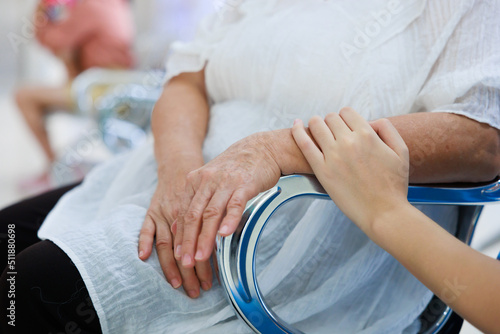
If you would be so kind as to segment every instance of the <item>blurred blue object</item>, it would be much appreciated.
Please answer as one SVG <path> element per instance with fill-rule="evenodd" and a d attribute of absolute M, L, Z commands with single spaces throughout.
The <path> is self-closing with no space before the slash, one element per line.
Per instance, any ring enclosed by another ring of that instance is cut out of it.
<path fill-rule="evenodd" d="M 89 116 L 95 120 L 98 125 L 102 135 L 102 139 L 106 146 L 114 153 L 119 153 L 133 149 L 145 141 L 150 125 L 150 117 L 154 106 L 162 91 L 164 71 L 134 71 L 101 69 L 93 68 L 83 73 L 76 78 L 72 85 L 72 93 L 75 99 L 78 112 L 82 115 Z"/>

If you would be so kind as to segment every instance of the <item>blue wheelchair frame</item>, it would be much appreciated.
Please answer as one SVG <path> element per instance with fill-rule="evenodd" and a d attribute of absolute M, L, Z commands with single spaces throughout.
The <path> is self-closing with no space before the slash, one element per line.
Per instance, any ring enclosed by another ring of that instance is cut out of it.
<path fill-rule="evenodd" d="M 267 305 L 258 285 L 256 276 L 255 261 L 258 242 L 264 228 L 275 211 L 288 201 L 305 196 L 330 200 L 329 196 L 315 177 L 306 175 L 283 176 L 275 187 L 258 195 L 248 203 L 239 226 L 234 234 L 228 237 L 217 237 L 217 265 L 221 282 L 226 292 L 226 296 L 240 318 L 253 330 L 257 333 L 281 334 L 285 333 L 298 334 L 302 332 L 286 323 L 275 314 Z M 460 219 L 467 222 L 459 224 L 456 236 L 461 240 L 469 244 L 482 208 L 486 204 L 500 201 L 500 180 L 490 183 L 481 185 L 460 187 L 440 186 L 409 186 L 408 199 L 411 204 L 453 205 L 468 206 Z M 429 334 L 438 333 L 443 329 L 453 313 L 450 308 L 443 304 L 443 310 L 433 319 L 433 323 L 421 333 Z"/>

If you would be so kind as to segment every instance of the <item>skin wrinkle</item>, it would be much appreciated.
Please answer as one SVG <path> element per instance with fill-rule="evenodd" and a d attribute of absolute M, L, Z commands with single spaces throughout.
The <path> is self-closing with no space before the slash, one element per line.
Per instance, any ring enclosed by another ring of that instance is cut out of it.
<path fill-rule="evenodd" d="M 485 124 L 480 123 L 460 115 L 444 113 L 424 113 L 420 114 L 413 114 L 414 119 L 410 122 L 403 122 L 407 118 L 403 116 L 397 116 L 390 119 L 401 134 L 408 146 L 410 153 L 410 182 L 415 183 L 442 182 L 469 182 L 488 181 L 498 176 L 500 150 L 499 131 Z M 488 151 L 492 153 L 493 159 L 484 159 Z M 433 129 L 437 129 L 441 131 L 438 136 L 436 131 L 428 130 L 431 125 Z M 429 135 L 422 135 L 421 131 L 426 131 Z M 422 122 L 417 121 L 422 118 Z"/>

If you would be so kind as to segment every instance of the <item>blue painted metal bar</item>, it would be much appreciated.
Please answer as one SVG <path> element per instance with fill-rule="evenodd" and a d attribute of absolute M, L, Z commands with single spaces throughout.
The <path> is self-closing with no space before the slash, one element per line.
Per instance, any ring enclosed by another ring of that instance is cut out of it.
<path fill-rule="evenodd" d="M 243 321 L 257 333 L 283 333 L 298 334 L 303 333 L 285 323 L 267 306 L 258 286 L 255 271 L 255 259 L 258 241 L 262 232 L 273 213 L 285 203 L 297 197 L 308 196 L 324 199 L 329 199 L 328 195 L 319 183 L 313 176 L 299 175 L 292 175 L 281 178 L 275 187 L 259 195 L 248 204 L 237 231 L 229 237 L 217 239 L 217 259 L 220 278 L 226 292 L 229 301 Z M 500 201 L 500 180 L 481 186 L 456 188 L 452 187 L 409 186 L 408 199 L 413 204 L 466 205 L 481 205 Z M 451 312 L 443 314 L 444 323 Z M 428 332 L 435 333 L 440 328 L 436 327 Z"/>

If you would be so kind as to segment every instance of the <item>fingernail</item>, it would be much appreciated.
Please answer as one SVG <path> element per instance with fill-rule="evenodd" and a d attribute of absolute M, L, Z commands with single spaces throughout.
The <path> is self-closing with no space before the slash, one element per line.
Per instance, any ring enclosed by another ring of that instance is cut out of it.
<path fill-rule="evenodd" d="M 181 245 L 178 245 L 176 248 L 175 252 L 175 256 L 178 258 L 180 258 L 181 254 Z"/>
<path fill-rule="evenodd" d="M 181 285 L 180 281 L 177 279 L 172 279 L 171 284 L 175 290 L 176 289 L 179 288 Z"/>
<path fill-rule="evenodd" d="M 182 259 L 182 262 L 183 266 L 187 266 L 192 264 L 192 259 L 190 255 L 189 254 L 185 254 Z"/>
<path fill-rule="evenodd" d="M 293 125 L 296 125 L 299 121 L 299 119 L 295 119 Z"/>
<path fill-rule="evenodd" d="M 191 298 L 197 298 L 198 296 L 198 292 L 195 290 L 190 290 L 189 289 L 188 294 Z"/>
<path fill-rule="evenodd" d="M 219 231 L 220 234 L 227 234 L 229 231 L 229 227 L 226 225 L 225 225 L 221 227 Z"/>
<path fill-rule="evenodd" d="M 144 254 L 144 251 L 141 250 L 139 253 L 139 258 L 143 259 L 142 258 Z"/>
<path fill-rule="evenodd" d="M 203 254 L 201 250 L 198 250 L 195 256 L 195 260 L 199 260 L 198 261 L 202 260 L 203 256 Z"/>
<path fill-rule="evenodd" d="M 206 291 L 208 291 L 210 288 L 210 284 L 206 282 L 202 282 L 201 285 L 202 289 Z"/>

